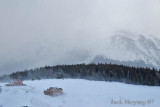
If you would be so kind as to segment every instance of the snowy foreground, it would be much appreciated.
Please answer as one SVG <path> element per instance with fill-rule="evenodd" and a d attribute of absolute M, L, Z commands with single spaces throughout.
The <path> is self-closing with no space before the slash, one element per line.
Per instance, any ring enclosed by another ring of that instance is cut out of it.
<path fill-rule="evenodd" d="M 2 90 L 0 94 L 0 107 L 20 107 L 24 106 L 33 107 L 160 107 L 160 87 L 141 86 L 139 85 L 131 85 L 120 83 L 113 82 L 93 81 L 78 79 L 48 79 L 46 80 L 24 81 L 24 82 L 27 86 L 6 87 L 4 83 L 0 83 L 1 88 Z M 43 91 L 50 87 L 56 87 L 63 88 L 64 95 L 54 97 L 48 96 L 43 94 Z"/>

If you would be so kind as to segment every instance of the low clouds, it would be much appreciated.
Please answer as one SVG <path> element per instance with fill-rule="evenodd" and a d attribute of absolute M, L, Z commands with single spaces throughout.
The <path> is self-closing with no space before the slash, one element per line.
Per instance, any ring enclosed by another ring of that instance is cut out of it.
<path fill-rule="evenodd" d="M 0 71 L 2 74 L 7 73 L 14 72 L 18 70 L 22 70 L 46 65 L 61 64 L 66 64 L 79 63 L 75 59 L 77 54 L 83 51 L 87 57 L 88 55 L 93 54 L 103 46 L 104 39 L 108 36 L 112 35 L 112 33 L 120 29 L 138 33 L 147 34 L 160 35 L 159 27 L 160 29 L 160 1 L 158 0 L 150 1 L 152 0 L 98 0 L 64 0 L 66 1 L 58 0 L 33 0 L 35 1 L 29 0 L 25 1 L 19 0 L 7 0 L 1 0 L 0 3 L 0 57 Z M 72 51 L 74 54 L 73 56 Z"/>

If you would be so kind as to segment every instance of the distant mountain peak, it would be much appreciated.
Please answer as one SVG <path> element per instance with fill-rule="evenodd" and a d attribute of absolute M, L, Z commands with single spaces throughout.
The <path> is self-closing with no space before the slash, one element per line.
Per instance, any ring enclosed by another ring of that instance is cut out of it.
<path fill-rule="evenodd" d="M 108 63 L 109 61 L 112 62 L 120 64 L 124 64 L 126 65 L 128 61 L 128 64 L 132 64 L 129 66 L 133 66 L 137 65 L 141 66 L 143 65 L 143 67 L 146 66 L 160 68 L 160 40 L 157 38 L 151 35 L 146 35 L 136 34 L 125 31 L 119 31 L 109 38 L 108 37 L 103 50 L 93 58 L 92 62 L 98 63 L 96 62 L 101 62 L 105 63 L 106 62 Z M 142 65 L 138 65 L 140 64 L 139 62 L 143 62 L 144 63 Z M 138 64 L 134 64 L 137 63 L 138 62 Z"/>

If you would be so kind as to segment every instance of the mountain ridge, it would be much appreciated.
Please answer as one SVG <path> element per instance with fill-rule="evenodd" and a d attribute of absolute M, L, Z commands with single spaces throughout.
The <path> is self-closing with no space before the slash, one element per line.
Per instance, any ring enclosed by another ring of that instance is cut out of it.
<path fill-rule="evenodd" d="M 157 38 L 151 35 L 145 35 L 135 34 L 128 32 L 122 31 L 118 31 L 120 32 L 116 32 L 115 35 L 111 36 L 106 40 L 105 47 L 96 55 L 95 55 L 91 61 L 91 63 L 105 63 L 122 64 L 131 66 L 142 67 L 148 67 L 153 68 L 151 67 L 158 68 L 159 70 L 160 66 L 160 44 L 160 39 Z"/>

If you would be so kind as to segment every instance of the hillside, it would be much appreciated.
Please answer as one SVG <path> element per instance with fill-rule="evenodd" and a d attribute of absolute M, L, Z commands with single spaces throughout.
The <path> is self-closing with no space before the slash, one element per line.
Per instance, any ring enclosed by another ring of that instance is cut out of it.
<path fill-rule="evenodd" d="M 1 77 L 0 78 L 0 82 L 5 81 L 16 79 L 26 80 L 45 79 L 55 78 L 59 79 L 63 78 L 84 79 L 92 80 L 105 81 L 112 81 L 121 82 L 129 84 L 144 85 L 156 86 L 160 86 L 160 73 L 159 71 L 155 69 L 143 68 L 130 67 L 122 65 L 110 64 L 77 64 L 75 65 L 66 65 L 48 66 L 42 67 L 29 70 L 21 71 L 13 73 L 9 75 L 5 75 Z"/>
<path fill-rule="evenodd" d="M 160 57 L 160 39 L 151 35 L 144 35 L 133 33 L 132 33 L 125 31 L 119 31 L 113 34 L 113 35 L 106 38 L 105 42 L 102 47 L 101 50 L 97 51 L 97 54 L 93 58 L 91 62 L 100 63 L 105 63 L 120 64 L 138 67 L 148 67 L 153 68 L 151 67 L 158 68 L 159 70 L 160 66 L 160 61 L 159 63 Z"/>

